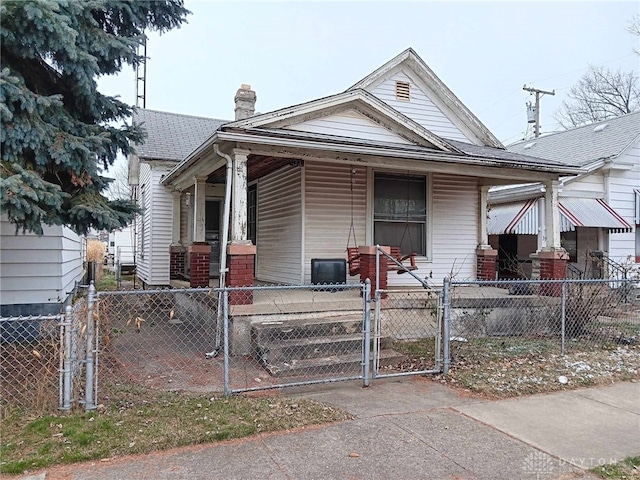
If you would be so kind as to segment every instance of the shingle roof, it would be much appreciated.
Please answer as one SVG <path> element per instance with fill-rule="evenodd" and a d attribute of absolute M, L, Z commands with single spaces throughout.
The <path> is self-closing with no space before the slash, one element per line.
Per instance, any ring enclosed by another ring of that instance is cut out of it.
<path fill-rule="evenodd" d="M 136 150 L 139 158 L 181 161 L 213 134 L 220 126 L 229 121 L 216 119 L 164 112 L 146 109 L 136 109 L 133 116 L 133 121 L 140 124 L 147 133 L 147 137 L 142 145 L 136 145 Z"/>
<path fill-rule="evenodd" d="M 612 157 L 618 155 L 640 135 L 640 112 L 635 112 L 626 115 L 566 131 L 543 136 L 536 139 L 519 142 L 506 147 L 509 151 L 550 160 L 562 161 L 574 166 L 582 167 L 600 159 Z"/>

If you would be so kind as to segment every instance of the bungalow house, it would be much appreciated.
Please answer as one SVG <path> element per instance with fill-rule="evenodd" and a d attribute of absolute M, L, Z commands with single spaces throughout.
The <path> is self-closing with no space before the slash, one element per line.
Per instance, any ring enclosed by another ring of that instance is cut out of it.
<path fill-rule="evenodd" d="M 226 286 L 250 285 L 255 280 L 272 283 L 307 284 L 312 280 L 312 259 L 347 259 L 347 247 L 359 246 L 362 260 L 373 253 L 373 245 L 396 246 L 405 254 L 415 253 L 416 274 L 440 282 L 451 273 L 460 278 L 494 278 L 496 253 L 489 244 L 486 227 L 488 190 L 491 186 L 540 182 L 548 188 L 544 193 L 548 234 L 540 248 L 553 273 L 555 264 L 565 262 L 560 237 L 557 198 L 560 175 L 578 174 L 582 171 L 559 160 L 544 160 L 509 151 L 459 100 L 412 49 L 407 49 L 342 93 L 262 114 L 255 114 L 256 94 L 245 84 L 236 93 L 236 121 L 226 122 L 138 109 L 135 118 L 149 133 L 131 163 L 131 175 L 144 210 L 138 268 L 141 279 L 148 285 L 167 285 L 174 279 L 188 276 L 191 286 L 208 286 L 210 275 L 219 275 Z M 416 285 L 416 280 L 408 275 L 389 275 L 388 286 Z M 360 277 L 373 276 L 364 266 L 370 262 L 361 262 Z"/>
<path fill-rule="evenodd" d="M 16 228 L 4 214 L 0 219 L 0 316 L 50 315 L 60 313 L 63 304 L 73 292 L 77 282 L 81 281 L 84 276 L 85 239 L 66 227 L 60 226 L 43 226 L 43 235 L 16 233 Z"/>
<path fill-rule="evenodd" d="M 593 124 L 516 143 L 508 147 L 509 152 L 529 155 L 552 161 L 562 161 L 585 170 L 583 174 L 562 176 L 558 191 L 558 206 L 560 217 L 561 244 L 570 255 L 569 268 L 576 277 L 600 277 L 613 275 L 621 269 L 640 268 L 640 111 Z M 535 253 L 544 242 L 543 201 L 545 185 L 534 182 L 528 185 L 513 185 L 493 188 L 489 193 L 490 217 L 488 226 L 490 244 L 499 251 L 501 277 L 536 276 Z"/>

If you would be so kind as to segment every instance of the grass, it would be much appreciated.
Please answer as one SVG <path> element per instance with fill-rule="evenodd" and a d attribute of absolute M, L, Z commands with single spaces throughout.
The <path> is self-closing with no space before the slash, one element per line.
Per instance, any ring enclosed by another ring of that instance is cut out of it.
<path fill-rule="evenodd" d="M 640 456 L 626 458 L 620 462 L 614 464 L 599 466 L 591 470 L 594 473 L 606 479 L 625 480 L 640 480 Z"/>
<path fill-rule="evenodd" d="M 449 374 L 433 377 L 438 381 L 491 398 L 501 398 L 549 392 L 603 384 L 640 378 L 640 349 L 637 345 L 629 346 L 598 346 L 590 343 L 573 342 L 567 346 L 567 356 L 560 355 L 558 342 L 542 338 L 509 337 L 495 338 L 475 338 L 464 342 L 453 341 L 451 345 L 451 364 Z M 434 339 L 423 339 L 414 341 L 395 341 L 392 348 L 408 357 L 400 364 L 389 367 L 395 370 L 407 371 L 432 368 L 435 356 Z M 566 382 L 561 382 L 559 377 L 566 377 Z"/>
<path fill-rule="evenodd" d="M 271 397 L 254 398 L 248 397 L 229 397 L 193 396 L 179 393 L 151 391 L 140 387 L 122 387 L 117 401 L 95 412 L 48 415 L 25 419 L 23 412 L 17 411 L 3 420 L 0 450 L 0 473 L 19 474 L 58 464 L 104 459 L 127 454 L 140 454 L 177 447 L 244 437 L 256 434 L 344 420 L 350 418 L 346 412 L 308 400 Z"/>

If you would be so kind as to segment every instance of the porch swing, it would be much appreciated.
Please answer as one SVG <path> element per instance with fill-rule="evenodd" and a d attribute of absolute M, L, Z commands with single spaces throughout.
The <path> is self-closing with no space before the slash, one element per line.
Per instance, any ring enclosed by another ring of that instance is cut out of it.
<path fill-rule="evenodd" d="M 351 210 L 350 227 L 346 246 L 349 275 L 354 276 L 360 274 L 360 257 L 354 222 L 354 193 L 353 189 L 355 173 L 355 169 L 351 169 Z M 390 256 L 400 264 L 391 261 L 387 262 L 387 271 L 396 271 L 397 274 L 402 274 L 408 271 L 412 271 L 417 269 L 415 261 L 416 253 L 411 253 L 403 255 L 400 246 L 390 246 Z M 409 212 L 407 208 L 407 213 L 404 230 L 400 242 L 401 246 L 408 232 L 409 244 L 413 251 L 411 235 L 409 228 Z M 354 246 L 350 246 L 351 237 L 353 237 Z M 410 263 L 405 264 L 406 260 Z"/>

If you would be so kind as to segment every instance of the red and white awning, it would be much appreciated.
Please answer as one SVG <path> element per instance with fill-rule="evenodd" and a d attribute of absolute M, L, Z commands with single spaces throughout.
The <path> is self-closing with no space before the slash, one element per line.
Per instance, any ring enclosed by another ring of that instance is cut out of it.
<path fill-rule="evenodd" d="M 603 228 L 612 233 L 631 232 L 634 228 L 610 206 L 604 200 L 598 199 L 572 198 L 563 198 L 559 201 L 560 221 L 560 231 L 573 231 L 577 227 L 590 227 Z M 539 218 L 536 198 L 523 202 L 492 206 L 489 212 L 488 229 L 488 235 L 510 234 L 529 235 L 537 235 L 539 231 Z"/>

